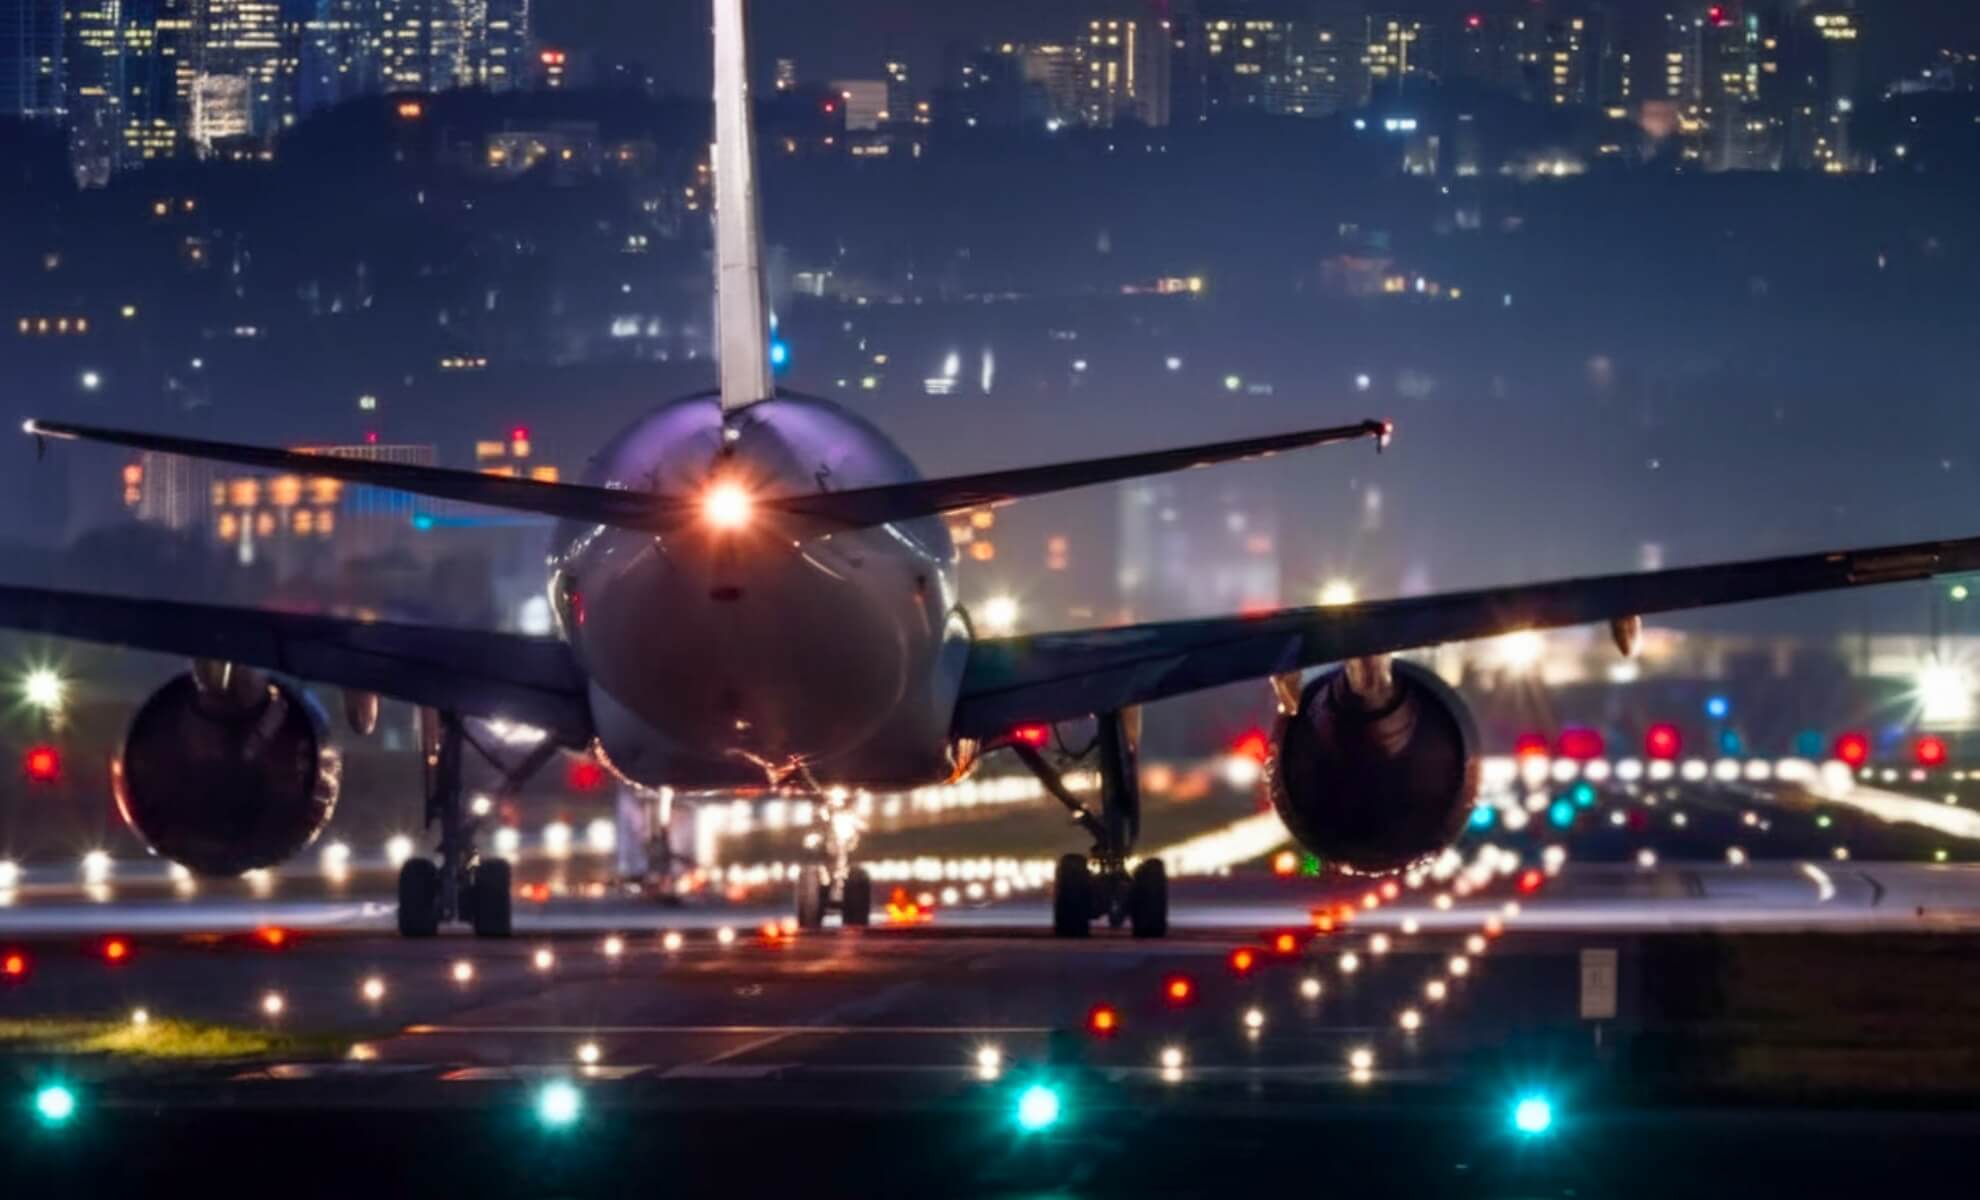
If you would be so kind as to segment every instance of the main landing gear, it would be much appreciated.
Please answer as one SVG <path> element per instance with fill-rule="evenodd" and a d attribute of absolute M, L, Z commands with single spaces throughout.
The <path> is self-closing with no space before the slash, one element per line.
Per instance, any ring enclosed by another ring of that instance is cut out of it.
<path fill-rule="evenodd" d="M 871 923 L 872 883 L 868 871 L 851 865 L 850 857 L 857 843 L 857 823 L 836 791 L 821 802 L 826 811 L 825 832 L 814 849 L 819 859 L 801 866 L 795 886 L 796 917 L 801 930 L 822 929 L 827 912 L 838 911 L 846 928 L 866 927 Z"/>
<path fill-rule="evenodd" d="M 406 937 L 433 937 L 444 922 L 457 920 L 469 924 L 477 937 L 507 938 L 512 932 L 513 877 L 510 862 L 498 857 L 481 858 L 474 843 L 478 822 L 465 812 L 462 767 L 464 746 L 470 744 L 461 716 L 450 712 L 421 712 L 426 771 L 425 825 L 439 827 L 438 857 L 412 857 L 402 864 L 398 880 L 397 921 L 399 932 Z M 548 737 L 506 776 L 506 785 L 513 788 L 552 758 L 561 747 Z"/>
<path fill-rule="evenodd" d="M 1067 853 L 1058 861 L 1053 898 L 1053 929 L 1056 937 L 1087 937 L 1093 921 L 1104 916 L 1112 929 L 1128 924 L 1136 938 L 1163 937 L 1168 930 L 1168 891 L 1165 866 L 1160 859 L 1146 859 L 1129 871 L 1126 864 L 1138 835 L 1140 803 L 1136 742 L 1138 731 L 1134 713 L 1102 713 L 1094 744 L 1071 758 L 1076 761 L 1097 753 L 1101 787 L 1101 810 L 1096 816 L 1066 788 L 1061 772 L 1034 745 L 1015 739 L 1010 745 L 1054 797 L 1062 802 L 1094 840 L 1090 855 Z"/>

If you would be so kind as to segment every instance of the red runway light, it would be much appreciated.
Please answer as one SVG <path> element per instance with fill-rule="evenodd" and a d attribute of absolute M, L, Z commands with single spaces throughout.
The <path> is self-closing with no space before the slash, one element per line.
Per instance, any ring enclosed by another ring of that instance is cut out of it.
<path fill-rule="evenodd" d="M 1852 768 L 1864 766 L 1870 756 L 1870 742 L 1867 735 L 1856 732 L 1844 733 L 1837 738 L 1834 747 L 1834 756 Z"/>
<path fill-rule="evenodd" d="M 1016 727 L 1011 734 L 1013 740 L 1035 748 L 1045 745 L 1050 735 L 1050 726 L 1045 724 L 1029 724 Z"/>
<path fill-rule="evenodd" d="M 1331 913 L 1324 910 L 1317 910 L 1312 915 L 1313 928 L 1322 933 L 1330 933 L 1334 930 L 1335 922 Z"/>
<path fill-rule="evenodd" d="M 1645 752 L 1647 757 L 1658 760 L 1674 760 L 1680 754 L 1682 741 L 1680 733 L 1676 726 L 1668 723 L 1658 723 L 1649 727 L 1645 735 Z"/>
<path fill-rule="evenodd" d="M 1275 855 L 1272 862 L 1272 868 L 1274 875 L 1281 877 L 1288 877 L 1293 875 L 1298 871 L 1299 861 L 1297 854 L 1290 850 L 1284 850 Z"/>
<path fill-rule="evenodd" d="M 1343 924 L 1350 922 L 1357 913 L 1353 904 L 1343 903 L 1336 908 L 1335 913 L 1337 920 Z"/>
<path fill-rule="evenodd" d="M 1288 955 L 1295 953 L 1298 948 L 1298 942 L 1294 935 L 1288 932 L 1283 932 L 1275 936 L 1274 943 L 1274 948 L 1279 954 Z"/>
<path fill-rule="evenodd" d="M 1558 740 L 1558 752 L 1560 757 L 1577 761 L 1585 761 L 1602 757 L 1605 749 L 1604 739 L 1599 731 L 1585 728 L 1571 728 L 1562 731 Z"/>
<path fill-rule="evenodd" d="M 1544 758 L 1548 756 L 1548 745 L 1545 737 L 1537 732 L 1518 735 L 1514 744 L 1515 757 L 1525 758 L 1536 757 Z"/>
<path fill-rule="evenodd" d="M 1915 759 L 1920 766 L 1931 767 L 1942 765 L 1946 762 L 1948 755 L 1947 746 L 1943 739 L 1936 736 L 1926 735 L 1918 738 L 1914 744 L 1913 750 Z"/>
<path fill-rule="evenodd" d="M 1104 1004 L 1095 1007 L 1089 1014 L 1088 1025 L 1091 1031 L 1097 1035 L 1108 1036 L 1117 1031 L 1119 1024 L 1118 1012 L 1110 1006 Z"/>
<path fill-rule="evenodd" d="M 102 954 L 106 961 L 116 963 L 126 960 L 130 954 L 130 944 L 125 940 L 118 937 L 112 937 L 104 942 L 102 946 Z"/>
<path fill-rule="evenodd" d="M 1249 758 L 1262 764 L 1271 757 L 1271 744 L 1266 734 L 1257 730 L 1251 730 L 1242 735 L 1232 746 L 1232 755 Z"/>
<path fill-rule="evenodd" d="M 25 955 L 19 952 L 8 952 L 0 961 L 0 978 L 19 980 L 26 976 L 28 969 L 28 960 Z"/>
<path fill-rule="evenodd" d="M 288 934 L 283 928 L 275 926 L 266 926 L 257 930 L 255 936 L 261 943 L 271 948 L 280 948 L 288 942 Z"/>
<path fill-rule="evenodd" d="M 1517 885 L 1519 891 L 1526 894 L 1530 894 L 1536 891 L 1541 887 L 1544 880 L 1544 874 L 1538 869 L 1530 868 L 1520 874 Z"/>
<path fill-rule="evenodd" d="M 1194 988 L 1191 980 L 1186 977 L 1177 976 L 1170 979 L 1165 986 L 1165 994 L 1170 1001 L 1177 1003 L 1185 1002 L 1192 997 Z"/>
<path fill-rule="evenodd" d="M 1248 973 L 1255 964 L 1255 953 L 1248 948 L 1240 948 L 1232 953 L 1229 961 L 1233 970 L 1240 974 Z"/>
<path fill-rule="evenodd" d="M 52 782 L 60 776 L 60 756 L 56 749 L 50 746 L 42 745 L 31 748 L 26 754 L 24 766 L 27 777 L 33 782 Z"/>

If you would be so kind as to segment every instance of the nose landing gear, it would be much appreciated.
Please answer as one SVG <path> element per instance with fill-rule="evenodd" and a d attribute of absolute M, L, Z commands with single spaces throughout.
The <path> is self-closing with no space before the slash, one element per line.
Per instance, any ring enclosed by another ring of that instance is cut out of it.
<path fill-rule="evenodd" d="M 801 866 L 795 888 L 796 915 L 800 928 L 810 930 L 822 929 L 827 912 L 838 911 L 844 927 L 857 928 L 871 924 L 872 885 L 867 869 L 851 865 L 851 855 L 858 842 L 858 820 L 848 809 L 844 795 L 836 790 L 820 800 L 826 810 L 825 831 L 815 849 L 821 860 Z"/>

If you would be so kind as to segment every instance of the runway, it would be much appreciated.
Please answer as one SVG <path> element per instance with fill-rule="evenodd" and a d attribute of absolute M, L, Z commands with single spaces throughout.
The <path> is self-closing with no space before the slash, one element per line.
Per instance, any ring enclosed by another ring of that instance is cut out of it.
<path fill-rule="evenodd" d="M 28 956 L 27 976 L 0 990 L 0 1018 L 179 1019 L 319 1039 L 327 1050 L 227 1069 L 230 1078 L 276 1083 L 409 1071 L 440 1083 L 567 1077 L 668 1087 L 706 1080 L 817 1083 L 835 1076 L 908 1077 L 955 1087 L 1068 1056 L 1111 1077 L 1170 1085 L 1451 1079 L 1510 1030 L 1540 1031 L 1595 1052 L 1580 1012 L 1579 956 L 1585 948 L 1617 949 L 1627 965 L 1643 935 L 1677 930 L 1845 932 L 1970 929 L 1980 914 L 1980 867 L 1769 862 L 1746 866 L 1570 864 L 1531 895 L 1507 877 L 1439 908 L 1434 883 L 1366 908 L 1367 893 L 1259 872 L 1177 886 L 1174 937 L 1141 942 L 1100 925 L 1086 942 L 1051 939 L 1046 906 L 1036 897 L 939 909 L 927 925 L 787 936 L 772 903 L 665 908 L 639 902 L 561 901 L 521 911 L 515 939 L 496 943 L 459 935 L 412 943 L 390 934 L 391 908 L 380 900 L 194 898 L 117 906 L 42 899 L 0 910 L 0 947 Z M 1314 911 L 1354 913 L 1327 933 L 1314 929 Z M 1626 965 L 1616 1020 L 1629 1022 L 1632 982 Z M 111 936 L 127 945 L 115 963 L 103 951 Z M 1093 1028 L 1104 1007 L 1113 1027 Z"/>

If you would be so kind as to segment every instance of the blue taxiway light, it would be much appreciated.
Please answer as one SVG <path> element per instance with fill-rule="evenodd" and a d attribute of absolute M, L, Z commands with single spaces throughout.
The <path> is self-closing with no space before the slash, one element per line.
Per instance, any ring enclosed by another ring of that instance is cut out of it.
<path fill-rule="evenodd" d="M 57 1125 L 67 1122 L 74 1114 L 76 1107 L 76 1098 L 71 1089 L 58 1083 L 41 1087 L 34 1095 L 34 1108 L 37 1116 L 44 1124 Z"/>
<path fill-rule="evenodd" d="M 552 1128 L 562 1128 L 573 1124 L 581 1113 L 582 1105 L 581 1093 L 574 1085 L 563 1081 L 553 1081 L 543 1086 L 538 1093 L 536 1103 L 537 1116 L 543 1125 Z"/>
<path fill-rule="evenodd" d="M 1019 1127 L 1026 1131 L 1040 1131 L 1056 1123 L 1061 1115 L 1061 1100 L 1056 1090 L 1041 1084 L 1034 1084 L 1023 1091 L 1018 1098 L 1016 1116 Z"/>
<path fill-rule="evenodd" d="M 1520 1099 L 1514 1106 L 1512 1120 L 1515 1129 L 1524 1135 L 1535 1136 L 1548 1132 L 1553 1123 L 1553 1111 L 1550 1102 L 1542 1096 L 1528 1096 Z"/>

